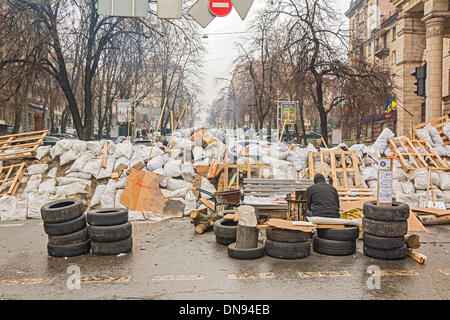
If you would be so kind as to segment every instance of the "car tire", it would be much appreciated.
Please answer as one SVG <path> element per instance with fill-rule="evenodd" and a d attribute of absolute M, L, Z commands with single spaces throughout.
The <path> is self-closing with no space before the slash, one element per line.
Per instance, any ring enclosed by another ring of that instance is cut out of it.
<path fill-rule="evenodd" d="M 81 243 L 86 241 L 89 240 L 88 229 L 85 227 L 79 231 L 69 234 L 58 236 L 48 236 L 48 243 L 51 245 L 62 246 L 72 244 Z"/>
<path fill-rule="evenodd" d="M 363 251 L 365 255 L 376 259 L 385 260 L 399 260 L 404 259 L 407 255 L 408 250 L 406 244 L 402 247 L 394 249 L 389 250 L 377 249 L 369 247 L 368 246 L 364 244 L 363 249 Z"/>
<path fill-rule="evenodd" d="M 121 253 L 126 253 L 131 251 L 132 250 L 133 242 L 132 237 L 128 237 L 130 238 L 124 240 L 113 242 L 98 242 L 92 241 L 91 244 L 92 253 L 96 255 L 117 255 Z"/>
<path fill-rule="evenodd" d="M 128 222 L 128 209 L 118 208 L 120 209 L 100 209 L 91 211 L 87 213 L 87 220 L 90 225 L 97 226 L 111 226 L 120 225 Z"/>
<path fill-rule="evenodd" d="M 49 223 L 60 223 L 70 221 L 76 219 L 84 213 L 84 208 L 81 199 L 65 199 L 51 202 L 42 206 L 41 211 L 41 216 L 43 221 Z"/>
<path fill-rule="evenodd" d="M 90 252 L 91 244 L 89 240 L 87 240 L 87 241 L 79 243 L 72 244 L 66 245 L 57 245 L 47 244 L 47 247 L 49 256 L 58 257 L 69 257 L 78 256 L 89 253 Z"/>
<path fill-rule="evenodd" d="M 48 223 L 44 222 L 43 224 L 45 233 L 50 236 L 61 236 L 71 234 L 81 230 L 86 227 L 86 217 L 83 213 L 81 216 L 70 221 L 59 223 Z"/>
<path fill-rule="evenodd" d="M 228 253 L 229 256 L 236 259 L 245 260 L 256 259 L 261 257 L 265 255 L 265 249 L 264 245 L 258 242 L 257 246 L 256 248 L 246 249 L 240 249 L 236 248 L 236 243 L 233 243 L 229 245 L 227 249 Z"/>
<path fill-rule="evenodd" d="M 228 220 L 220 219 L 216 221 L 215 221 L 213 229 L 215 235 L 221 238 L 234 239 L 236 239 L 237 229 L 237 225 L 238 223 L 232 220 Z"/>
<path fill-rule="evenodd" d="M 363 239 L 364 245 L 365 245 L 371 248 L 383 250 L 390 250 L 400 248 L 404 246 L 405 244 L 405 240 L 404 236 L 392 238 L 374 236 L 366 233 L 363 234 Z"/>
<path fill-rule="evenodd" d="M 342 241 L 330 240 L 319 238 L 316 234 L 313 238 L 313 251 L 321 254 L 335 256 L 345 256 L 354 254 L 356 251 L 356 240 L 348 241 Z"/>
<path fill-rule="evenodd" d="M 305 242 L 309 241 L 309 233 L 295 230 L 279 229 L 267 229 L 266 232 L 266 238 L 272 241 L 286 243 L 298 243 Z"/>
<path fill-rule="evenodd" d="M 236 242 L 236 239 L 227 238 L 223 238 L 218 236 L 216 236 L 216 242 L 219 244 L 228 246 L 229 245 L 232 243 Z"/>
<path fill-rule="evenodd" d="M 114 242 L 124 240 L 132 236 L 132 226 L 130 222 L 125 223 L 120 225 L 112 226 L 89 226 L 88 229 L 89 237 L 92 241 L 97 242 Z"/>
<path fill-rule="evenodd" d="M 340 241 L 353 241 L 359 238 L 359 227 L 355 226 L 351 226 L 353 227 L 348 227 L 341 229 L 317 229 L 317 236 L 322 239 Z"/>
<path fill-rule="evenodd" d="M 311 246 L 310 241 L 295 243 L 289 243 L 277 242 L 267 239 L 266 238 L 265 245 L 265 251 L 267 255 L 274 258 L 291 260 L 294 259 L 300 259 L 305 258 L 309 256 L 311 251 Z"/>
<path fill-rule="evenodd" d="M 392 238 L 404 236 L 408 230 L 408 225 L 407 221 L 380 221 L 374 220 L 364 217 L 362 221 L 363 232 L 374 236 Z"/>
<path fill-rule="evenodd" d="M 378 206 L 376 201 L 369 201 L 364 203 L 363 208 L 363 213 L 364 217 L 374 220 L 379 221 L 406 221 L 408 218 L 410 213 L 410 209 L 408 204 L 397 202 L 393 202 L 392 206 L 388 207 Z"/>

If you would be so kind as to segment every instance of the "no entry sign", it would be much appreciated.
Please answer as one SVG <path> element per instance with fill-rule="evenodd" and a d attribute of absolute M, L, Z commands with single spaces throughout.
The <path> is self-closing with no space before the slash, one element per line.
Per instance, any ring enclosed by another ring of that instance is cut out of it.
<path fill-rule="evenodd" d="M 211 12 L 216 16 L 222 17 L 228 15 L 232 10 L 232 1 L 230 0 L 210 0 L 209 3 L 209 7 Z"/>

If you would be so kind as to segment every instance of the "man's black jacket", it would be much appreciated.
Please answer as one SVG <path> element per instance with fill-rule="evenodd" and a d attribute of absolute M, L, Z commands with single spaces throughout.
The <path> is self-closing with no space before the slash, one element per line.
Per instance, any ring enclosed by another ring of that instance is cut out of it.
<path fill-rule="evenodd" d="M 312 186 L 307 189 L 307 204 L 308 210 L 310 210 L 313 216 L 327 217 L 332 218 L 340 218 L 339 207 L 340 209 L 339 196 L 336 189 L 332 186 L 324 182 L 318 182 Z"/>

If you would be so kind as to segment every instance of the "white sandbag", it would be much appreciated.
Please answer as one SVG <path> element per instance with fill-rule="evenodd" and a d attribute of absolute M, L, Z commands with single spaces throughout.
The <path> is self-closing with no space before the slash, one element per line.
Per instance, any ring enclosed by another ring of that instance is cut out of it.
<path fill-rule="evenodd" d="M 443 131 L 446 136 L 450 139 L 450 122 L 446 123 L 443 127 Z"/>
<path fill-rule="evenodd" d="M 193 148 L 192 152 L 193 156 L 195 162 L 199 161 L 206 156 L 206 155 L 202 147 L 197 145 Z"/>
<path fill-rule="evenodd" d="M 153 158 L 149 161 L 147 165 L 147 169 L 152 172 L 157 169 L 163 167 L 169 159 L 169 157 L 167 154 L 163 154 Z"/>
<path fill-rule="evenodd" d="M 23 200 L 19 201 L 18 198 L 11 196 L 5 195 L 0 198 L 0 221 L 15 221 L 13 220 L 21 221 L 26 220 L 27 212 L 27 201 Z"/>
<path fill-rule="evenodd" d="M 68 174 L 67 173 L 66 178 L 77 178 L 86 180 L 90 180 L 92 175 L 88 173 L 78 172 L 72 172 Z"/>
<path fill-rule="evenodd" d="M 90 187 L 92 182 L 89 180 L 82 179 L 78 178 L 70 177 L 72 178 L 66 177 L 60 177 L 56 178 L 56 180 L 58 182 L 58 186 L 60 186 L 69 185 L 75 183 L 80 183 L 82 184 Z"/>
<path fill-rule="evenodd" d="M 45 156 L 50 153 L 51 146 L 41 146 L 36 149 L 36 151 L 35 158 L 39 160 L 40 160 Z"/>
<path fill-rule="evenodd" d="M 148 158 L 150 150 L 150 147 L 139 145 L 140 146 L 135 146 L 133 149 L 133 154 L 130 160 L 129 161 L 129 166 L 130 168 L 140 162 L 145 162 Z"/>
<path fill-rule="evenodd" d="M 424 169 L 419 169 L 421 170 L 413 170 L 409 175 L 412 180 L 414 180 L 414 185 L 415 189 L 422 190 L 426 190 L 428 185 L 428 171 Z M 433 171 L 431 174 L 432 180 L 432 184 L 436 186 L 440 185 L 439 173 Z"/>
<path fill-rule="evenodd" d="M 66 171 L 66 174 L 73 172 L 75 172 L 82 171 L 86 164 L 87 163 L 92 159 L 94 155 L 90 152 L 87 152 L 78 157 L 72 165 L 70 169 Z"/>
<path fill-rule="evenodd" d="M 440 180 L 440 184 L 439 186 L 441 190 L 446 191 L 450 191 L 450 173 L 448 172 L 439 172 Z"/>
<path fill-rule="evenodd" d="M 25 194 L 30 193 L 37 193 L 38 191 L 39 185 L 41 184 L 42 176 L 43 175 L 39 174 L 37 175 L 32 175 L 28 181 L 25 188 L 24 192 Z"/>
<path fill-rule="evenodd" d="M 104 191 L 104 192 L 100 197 L 101 208 L 104 209 L 109 209 L 114 208 L 115 202 L 115 195 L 114 191 L 113 193 L 106 192 L 106 187 Z"/>
<path fill-rule="evenodd" d="M 120 157 L 115 160 L 114 169 L 115 170 L 122 164 L 123 164 L 127 166 L 127 168 L 131 168 L 130 164 L 130 160 L 125 157 Z"/>
<path fill-rule="evenodd" d="M 57 193 L 56 192 L 56 183 L 55 179 L 49 179 L 44 181 L 39 185 L 38 192 L 38 193 L 53 194 Z"/>
<path fill-rule="evenodd" d="M 141 221 L 146 220 L 142 212 L 130 210 L 128 210 L 128 221 Z"/>
<path fill-rule="evenodd" d="M 282 169 L 276 168 L 275 167 L 273 171 L 274 173 L 274 178 L 275 176 L 277 180 L 287 180 L 287 171 Z"/>
<path fill-rule="evenodd" d="M 450 208 L 450 191 L 444 191 L 444 201 L 446 204 L 446 208 Z"/>
<path fill-rule="evenodd" d="M 98 141 L 88 141 L 86 145 L 87 146 L 87 150 L 91 152 L 94 156 L 100 156 L 102 153 L 103 143 Z"/>
<path fill-rule="evenodd" d="M 131 159 L 133 154 L 133 144 L 129 141 L 126 140 L 121 143 L 116 145 L 115 156 L 116 158 L 125 157 L 128 159 Z"/>
<path fill-rule="evenodd" d="M 50 195 L 39 193 L 30 193 L 28 194 L 27 195 L 27 204 L 28 202 L 27 211 L 27 217 L 28 219 L 37 218 L 41 218 L 41 213 L 40 211 L 41 207 L 48 203 L 65 198 L 64 195 Z"/>
<path fill-rule="evenodd" d="M 159 148 L 155 146 L 154 146 L 152 150 L 150 146 L 151 153 L 152 151 L 150 159 L 152 159 L 165 153 L 163 152 L 165 151 L 163 151 Z M 150 150 L 149 153 L 147 156 L 147 159 L 149 154 L 150 156 Z"/>
<path fill-rule="evenodd" d="M 168 198 L 172 199 L 177 198 L 182 198 L 184 199 L 186 195 L 190 189 L 191 188 L 186 187 L 173 191 L 171 191 L 168 197 Z M 183 201 L 184 203 L 184 200 Z"/>
<path fill-rule="evenodd" d="M 173 177 L 173 178 L 181 176 L 181 164 L 182 164 L 181 160 L 173 160 L 170 157 L 164 166 L 164 171 L 168 177 Z"/>
<path fill-rule="evenodd" d="M 176 179 L 168 177 L 167 180 L 167 190 L 174 191 L 184 188 L 189 187 L 187 188 L 192 188 L 193 184 L 189 182 L 180 179 Z M 202 184 L 202 189 L 203 187 L 203 182 Z"/>
<path fill-rule="evenodd" d="M 433 141 L 430 135 L 430 133 L 427 127 L 420 129 L 415 129 L 415 133 L 416 133 L 419 139 L 419 140 L 423 140 L 427 141 L 432 147 L 434 145 Z"/>
<path fill-rule="evenodd" d="M 378 179 L 378 172 L 376 167 L 360 167 L 360 170 L 361 176 L 365 181 L 376 180 Z"/>
<path fill-rule="evenodd" d="M 64 139 L 57 141 L 54 147 L 54 151 L 52 153 L 52 157 L 54 160 L 54 158 L 59 156 L 70 149 L 71 149 L 72 146 L 74 141 L 73 139 Z"/>
<path fill-rule="evenodd" d="M 195 196 L 192 191 L 188 191 L 185 197 L 185 203 L 184 216 L 189 216 L 191 212 L 197 208 L 197 200 Z"/>
<path fill-rule="evenodd" d="M 399 192 L 397 192 L 396 197 L 396 201 L 408 204 L 411 207 L 409 208 L 414 208 L 419 206 L 419 196 L 416 194 L 406 194 Z"/>
<path fill-rule="evenodd" d="M 367 181 L 367 184 L 371 190 L 379 188 L 378 187 L 378 181 L 376 180 L 370 180 L 372 181 Z"/>
<path fill-rule="evenodd" d="M 93 158 L 86 163 L 82 171 L 85 173 L 90 173 L 93 177 L 97 176 L 99 172 L 101 167 L 102 159 L 100 158 Z"/>
<path fill-rule="evenodd" d="M 166 188 L 167 186 L 167 181 L 166 174 L 162 168 L 159 168 L 153 171 L 153 173 L 155 173 L 165 177 L 166 178 L 162 179 L 159 185 L 162 188 Z"/>
<path fill-rule="evenodd" d="M 441 136 L 436 128 L 430 124 L 428 124 L 425 128 L 427 129 L 431 138 L 433 144 L 431 145 L 436 146 L 443 146 L 444 144 L 443 140 Z"/>
<path fill-rule="evenodd" d="M 393 170 L 393 178 L 398 180 L 401 181 L 407 181 L 411 178 L 410 177 L 401 167 L 398 167 L 394 165 Z"/>
<path fill-rule="evenodd" d="M 81 155 L 87 151 L 87 142 L 82 140 L 74 140 L 73 145 L 72 143 L 72 148 L 71 148 L 75 154 L 80 155 Z"/>
<path fill-rule="evenodd" d="M 47 171 L 48 167 L 48 164 L 35 164 L 37 165 L 32 165 L 28 166 L 26 173 L 26 175 L 32 175 L 43 174 Z"/>
<path fill-rule="evenodd" d="M 401 182 L 397 180 L 393 180 L 392 190 L 393 192 L 393 197 L 395 198 L 397 193 L 403 193 L 402 184 Z"/>
<path fill-rule="evenodd" d="M 193 165 L 190 163 L 184 163 L 181 167 L 181 175 L 184 181 L 193 182 L 195 174 L 195 171 Z"/>
<path fill-rule="evenodd" d="M 119 179 L 114 181 L 115 185 L 115 188 L 118 189 L 125 189 L 127 185 L 127 177 L 123 177 Z"/>
<path fill-rule="evenodd" d="M 176 149 L 169 150 L 170 158 L 175 160 L 180 159 L 183 153 L 183 150 L 181 149 L 176 148 Z"/>
<path fill-rule="evenodd" d="M 413 183 L 410 181 L 403 181 L 402 183 L 401 181 L 402 191 L 405 194 L 411 194 L 415 193 L 415 189 Z"/>
<path fill-rule="evenodd" d="M 203 177 L 202 178 L 201 186 L 200 188 L 209 192 L 213 194 L 217 191 L 216 190 L 214 186 L 207 178 Z M 202 198 L 209 199 L 213 198 L 212 197 L 208 195 L 204 194 L 202 194 Z M 191 186 L 192 188 L 192 185 Z"/>
<path fill-rule="evenodd" d="M 86 184 L 82 184 L 82 183 L 77 182 L 71 184 L 59 186 L 56 187 L 56 195 L 62 196 L 66 196 L 78 194 L 85 194 L 87 193 L 86 188 Z"/>
<path fill-rule="evenodd" d="M 49 171 L 47 174 L 47 178 L 51 178 L 52 179 L 56 178 L 57 171 L 57 167 L 55 167 L 50 170 Z"/>
<path fill-rule="evenodd" d="M 62 166 L 69 163 L 75 161 L 79 156 L 71 149 L 67 151 L 60 156 L 60 165 Z"/>
<path fill-rule="evenodd" d="M 161 189 L 161 192 L 164 197 L 168 199 L 169 197 L 170 199 L 170 196 L 172 192 L 172 191 L 165 189 Z"/>
<path fill-rule="evenodd" d="M 437 155 L 439 155 L 441 157 L 447 157 L 448 155 L 447 148 L 445 146 L 441 145 L 442 146 L 434 146 L 433 148 Z"/>
<path fill-rule="evenodd" d="M 120 202 L 120 197 L 121 195 L 124 191 L 124 189 L 118 189 L 115 194 L 114 208 L 127 208 L 122 204 Z"/>
<path fill-rule="evenodd" d="M 267 164 L 272 166 L 277 169 L 281 169 L 285 171 L 286 171 L 289 169 L 290 163 L 287 161 L 276 159 L 272 157 L 268 156 L 263 156 L 262 160 L 264 164 Z"/>
<path fill-rule="evenodd" d="M 377 148 L 380 152 L 382 154 L 387 147 L 387 140 L 395 137 L 395 135 L 389 128 L 385 128 L 379 136 L 373 145 L 373 147 Z"/>
<path fill-rule="evenodd" d="M 95 178 L 98 180 L 101 179 L 108 178 L 110 177 L 114 169 L 116 159 L 112 157 L 109 157 L 107 160 L 107 164 L 106 168 L 101 167 L 100 170 L 96 176 L 95 174 Z"/>
<path fill-rule="evenodd" d="M 100 199 L 102 194 L 103 194 L 106 187 L 106 185 L 98 185 L 96 188 L 96 189 L 93 196 L 92 196 L 90 205 L 93 207 L 98 204 L 100 204 Z"/>

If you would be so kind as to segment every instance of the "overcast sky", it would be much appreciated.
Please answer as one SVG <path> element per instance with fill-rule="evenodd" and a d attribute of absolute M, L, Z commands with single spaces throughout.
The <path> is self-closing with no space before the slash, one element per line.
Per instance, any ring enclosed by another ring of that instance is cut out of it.
<path fill-rule="evenodd" d="M 233 60 L 238 56 L 237 42 L 246 34 L 214 35 L 214 33 L 222 33 L 245 32 L 256 11 L 266 3 L 266 0 L 255 0 L 252 8 L 246 20 L 242 21 L 238 14 L 234 9 L 228 16 L 220 18 L 215 18 L 205 30 L 204 28 L 204 33 L 208 34 L 208 38 L 202 40 L 207 51 L 205 56 L 203 72 L 205 77 L 202 79 L 203 85 L 203 92 L 200 98 L 202 108 L 210 106 L 217 96 L 218 92 L 225 84 L 224 81 L 217 83 L 216 78 L 223 78 L 231 79 L 233 67 Z M 346 19 L 344 13 L 349 7 L 350 0 L 336 0 L 337 7 L 342 13 L 343 18 Z"/>

